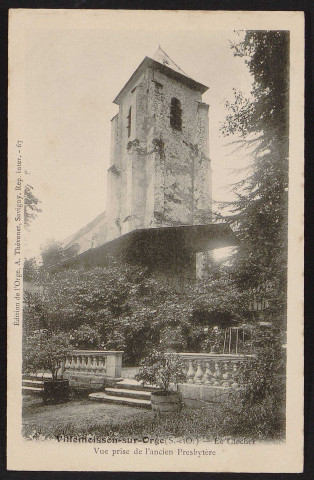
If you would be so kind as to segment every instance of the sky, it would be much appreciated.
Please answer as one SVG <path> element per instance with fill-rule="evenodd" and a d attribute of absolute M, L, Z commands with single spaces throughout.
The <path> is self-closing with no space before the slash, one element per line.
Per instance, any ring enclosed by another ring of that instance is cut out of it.
<path fill-rule="evenodd" d="M 47 14 L 37 17 L 31 26 L 25 29 L 23 40 L 24 61 L 23 74 L 25 109 L 23 127 L 25 181 L 33 186 L 35 195 L 41 200 L 42 213 L 32 222 L 31 229 L 24 237 L 24 253 L 26 257 L 39 255 L 41 246 L 49 237 L 61 241 L 79 229 L 106 209 L 106 172 L 109 165 L 110 145 L 110 120 L 118 112 L 118 106 L 111 102 L 144 58 L 153 56 L 159 45 L 192 78 L 208 86 L 209 90 L 203 96 L 203 101 L 209 104 L 209 133 L 210 155 L 213 171 L 213 200 L 224 200 L 230 198 L 230 194 L 225 190 L 226 186 L 236 180 L 233 169 L 244 164 L 241 154 L 231 154 L 230 140 L 221 136 L 219 129 L 226 116 L 225 101 L 233 99 L 233 87 L 249 93 L 252 80 L 243 59 L 234 56 L 229 43 L 238 39 L 230 25 L 225 29 L 210 18 L 205 22 L 194 16 L 157 17 L 151 16 L 141 17 L 134 12 L 109 19 L 106 11 L 89 17 L 89 21 L 74 21 L 72 17 L 67 20 L 59 15 L 52 15 L 47 20 Z"/>

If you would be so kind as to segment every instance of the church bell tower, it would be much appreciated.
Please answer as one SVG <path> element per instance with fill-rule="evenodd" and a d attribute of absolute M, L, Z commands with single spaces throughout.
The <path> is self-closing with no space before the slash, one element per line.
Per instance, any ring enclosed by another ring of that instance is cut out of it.
<path fill-rule="evenodd" d="M 209 88 L 191 78 L 176 65 L 160 47 L 152 58 L 146 57 L 139 66 L 114 100 L 119 107 L 119 111 L 112 121 L 111 150 L 107 184 L 107 203 L 108 241 L 135 230 L 142 229 L 188 225 L 208 224 L 211 220 L 211 169 L 209 157 L 208 134 L 208 105 L 202 101 L 202 94 Z"/>
<path fill-rule="evenodd" d="M 107 178 L 107 204 L 106 211 L 74 236 L 72 243 L 81 239 L 84 251 L 67 262 L 85 266 L 106 265 L 108 255 L 145 268 L 156 277 L 181 292 L 204 271 L 204 265 L 208 265 L 208 251 L 218 248 L 237 244 L 237 239 L 227 223 L 211 223 L 211 170 L 208 140 L 208 105 L 202 101 L 202 94 L 207 91 L 208 87 L 194 80 L 178 67 L 160 47 L 152 59 L 146 56 L 114 100 L 120 110 L 112 119 L 110 163 Z M 91 235 L 98 235 L 98 245 L 89 247 Z"/>

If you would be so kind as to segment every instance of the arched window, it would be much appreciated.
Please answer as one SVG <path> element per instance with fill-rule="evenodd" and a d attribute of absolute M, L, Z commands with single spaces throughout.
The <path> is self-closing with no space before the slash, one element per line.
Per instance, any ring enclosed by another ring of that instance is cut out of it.
<path fill-rule="evenodd" d="M 182 130 L 182 113 L 181 104 L 179 100 L 177 98 L 173 97 L 171 100 L 170 115 L 170 123 L 171 127 L 177 130 Z"/>

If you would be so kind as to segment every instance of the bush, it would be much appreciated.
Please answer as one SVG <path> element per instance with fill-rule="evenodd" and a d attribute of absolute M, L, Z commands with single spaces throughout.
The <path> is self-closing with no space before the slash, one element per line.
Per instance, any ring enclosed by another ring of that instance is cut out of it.
<path fill-rule="evenodd" d="M 60 270 L 42 277 L 45 294 L 25 295 L 24 322 L 24 332 L 29 335 L 33 330 L 45 328 L 53 332 L 63 331 L 72 333 L 74 343 L 82 348 L 102 348 L 124 350 L 124 364 L 137 365 L 140 359 L 162 343 L 169 349 L 189 351 L 200 351 L 202 342 L 206 339 L 203 327 L 218 325 L 225 318 L 232 322 L 239 318 L 239 312 L 243 310 L 243 295 L 238 292 L 232 282 L 226 274 L 221 274 L 221 278 L 207 278 L 196 282 L 188 288 L 184 295 L 175 292 L 169 287 L 150 277 L 146 270 L 119 262 L 108 257 L 106 267 L 97 267 Z M 210 348 L 205 345 L 205 352 Z"/>
<path fill-rule="evenodd" d="M 254 358 L 249 362 L 243 363 L 240 368 L 238 378 L 240 389 L 232 393 L 226 405 L 226 412 L 224 419 L 225 428 L 232 434 L 243 435 L 258 435 L 269 438 L 277 438 L 284 435 L 285 427 L 285 353 L 280 334 L 273 329 L 266 331 L 257 328 L 253 342 Z"/>
<path fill-rule="evenodd" d="M 165 392 L 169 391 L 170 386 L 170 382 L 177 383 L 182 379 L 184 379 L 183 366 L 179 356 L 174 354 L 166 354 L 158 351 L 154 351 L 142 360 L 140 365 L 139 372 L 135 377 L 138 380 L 143 382 L 143 384 L 147 383 L 151 385 L 155 385 Z"/>
<path fill-rule="evenodd" d="M 75 348 L 82 349 L 90 349 L 103 348 L 104 346 L 102 339 L 99 332 L 99 328 L 96 326 L 90 326 L 85 324 L 76 329 L 71 331 L 70 335 L 70 339 L 71 343 Z"/>
<path fill-rule="evenodd" d="M 72 349 L 68 336 L 63 333 L 57 334 L 44 334 L 40 333 L 36 335 L 28 337 L 24 337 L 23 342 L 23 373 L 36 373 L 40 371 L 44 372 L 47 371 L 51 372 L 53 380 L 57 380 L 57 375 L 63 361 L 64 362 Z"/>

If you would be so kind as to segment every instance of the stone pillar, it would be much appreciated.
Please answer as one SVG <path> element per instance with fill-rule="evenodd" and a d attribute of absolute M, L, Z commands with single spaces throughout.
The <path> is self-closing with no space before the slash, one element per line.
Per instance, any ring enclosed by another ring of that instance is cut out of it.
<path fill-rule="evenodd" d="M 117 378 L 121 377 L 122 360 L 122 356 L 123 352 L 108 352 L 107 356 L 106 357 L 106 375 L 109 377 Z"/>

